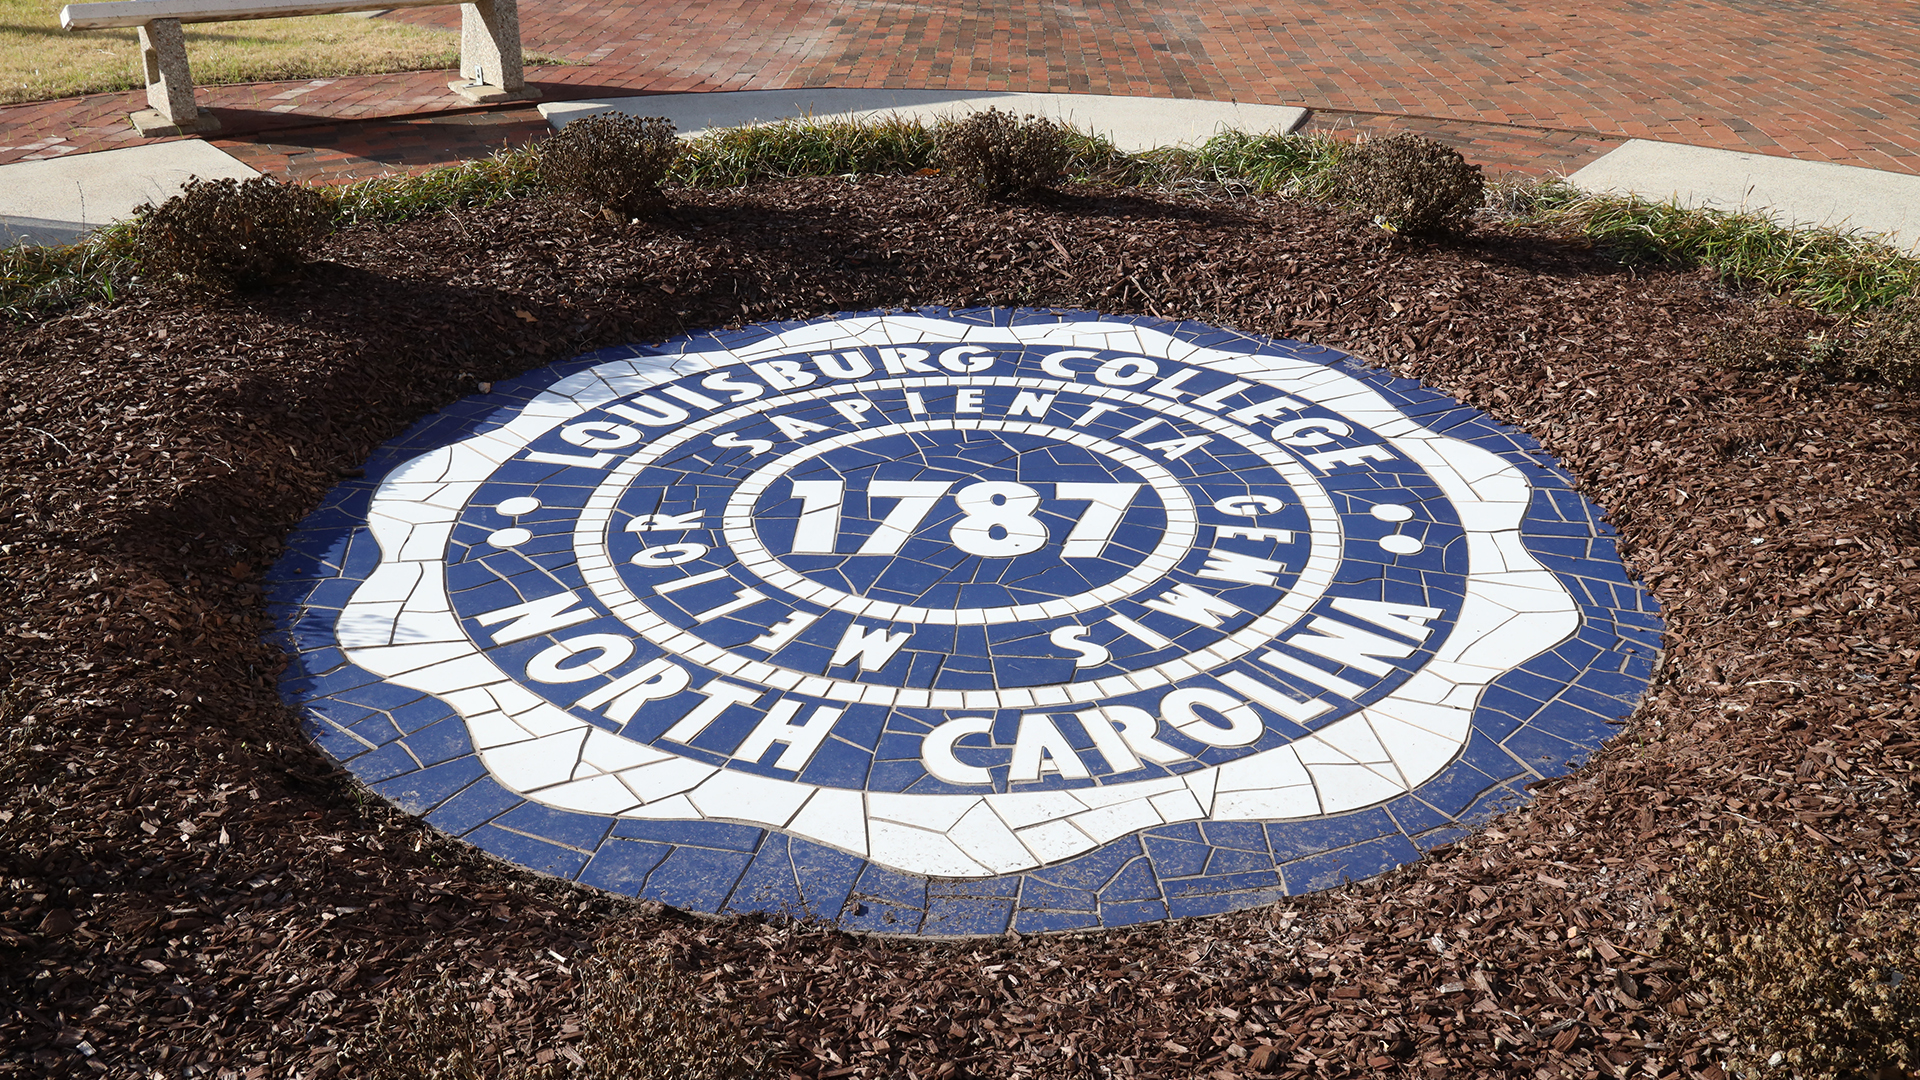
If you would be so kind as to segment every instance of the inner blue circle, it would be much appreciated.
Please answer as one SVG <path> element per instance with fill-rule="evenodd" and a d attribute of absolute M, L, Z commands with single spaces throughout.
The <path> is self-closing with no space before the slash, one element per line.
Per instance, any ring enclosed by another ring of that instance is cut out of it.
<path fill-rule="evenodd" d="M 1126 575 L 1152 552 L 1167 528 L 1166 507 L 1141 473 L 1103 454 L 1043 436 L 1002 431 L 944 430 L 892 434 L 829 451 L 800 465 L 764 492 L 753 509 L 761 540 L 786 566 L 824 585 L 863 597 L 934 608 L 974 608 L 1045 602 L 1087 591 Z M 1105 508 L 1077 484 L 1125 485 L 1100 492 L 1125 508 Z M 884 494 L 887 483 L 921 484 L 919 498 Z M 1065 545 L 1081 524 L 1083 539 L 1069 556 Z M 811 498 L 813 526 L 802 525 Z"/>

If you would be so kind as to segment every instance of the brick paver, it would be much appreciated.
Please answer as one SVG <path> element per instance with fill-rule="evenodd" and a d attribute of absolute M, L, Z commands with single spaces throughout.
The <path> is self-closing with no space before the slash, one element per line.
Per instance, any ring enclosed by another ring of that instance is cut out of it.
<path fill-rule="evenodd" d="M 218 137 L 209 141 L 258 171 L 308 183 L 342 183 L 399 173 L 415 173 L 440 165 L 477 158 L 507 147 L 519 147 L 548 133 L 549 125 L 532 106 L 412 118 L 355 120 L 311 125 L 245 137 Z"/>
<path fill-rule="evenodd" d="M 1787 0 L 1463 0 L 1395 3 L 1099 0 L 1071 5 L 1035 0 L 989 0 L 940 5 L 873 0 L 731 0 L 596 4 L 527 0 L 522 13 L 526 47 L 573 61 L 573 66 L 530 68 L 530 80 L 552 100 L 618 94 L 830 86 L 996 89 L 1211 98 L 1316 107 L 1318 124 L 1370 130 L 1388 125 L 1440 133 L 1492 164 L 1540 171 L 1630 136 L 1920 173 L 1920 6 L 1903 0 L 1818 4 Z M 225 122 L 222 146 L 266 137 L 266 145 L 319 153 L 323 135 L 335 152 L 381 162 L 378 140 L 362 155 L 345 132 L 290 134 L 297 125 L 473 110 L 445 90 L 448 72 L 431 72 L 202 89 L 200 98 Z M 0 109 L 0 162 L 101 149 L 140 142 L 125 120 L 141 95 L 121 93 Z M 425 25 L 452 27 L 458 12 L 440 7 L 387 16 Z M 423 129 L 464 146 L 454 124 Z M 319 157 L 290 152 L 296 174 L 303 159 L 325 174 Z M 391 124 L 366 131 L 388 139 Z"/>
<path fill-rule="evenodd" d="M 1623 137 L 1558 131 L 1510 125 L 1388 114 L 1374 114 L 1316 108 L 1299 130 L 1345 138 L 1373 137 L 1412 132 L 1456 148 L 1467 160 L 1482 166 L 1490 174 L 1562 175 L 1571 173 L 1625 141 Z"/>

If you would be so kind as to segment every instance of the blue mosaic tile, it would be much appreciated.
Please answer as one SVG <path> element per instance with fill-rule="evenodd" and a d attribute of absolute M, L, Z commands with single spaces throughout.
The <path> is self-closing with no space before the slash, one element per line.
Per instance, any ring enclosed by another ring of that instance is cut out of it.
<path fill-rule="evenodd" d="M 959 935 L 1082 930 L 1242 909 L 1412 863 L 1526 799 L 1524 784 L 1577 767 L 1630 716 L 1653 671 L 1662 632 L 1657 606 L 1619 565 L 1612 529 L 1530 437 L 1334 350 L 1195 324 L 1064 311 L 923 308 L 715 330 L 659 344 L 613 347 L 531 371 L 414 424 L 299 527 L 266 585 L 274 641 L 295 654 L 280 687 L 318 745 L 394 804 L 525 868 L 701 912 L 770 912 L 874 933 Z M 1488 497 L 1423 468 L 1377 428 L 1411 419 L 1431 432 L 1430 453 L 1493 453 L 1526 501 L 1462 509 Z M 1416 673 L 1472 648 L 1504 667 L 1470 688 L 1471 712 L 1419 701 Z M 1468 526 L 1514 514 L 1532 566 L 1477 565 Z M 420 455 L 487 437 L 481 461 L 499 460 L 510 431 L 510 460 L 414 482 L 406 467 Z M 1532 599 L 1518 619 L 1471 620 L 1481 580 Z M 586 392 L 602 403 L 526 426 L 515 421 L 537 397 Z M 1444 746 L 1359 715 L 1365 707 L 1451 733 Z M 406 521 L 446 541 L 424 575 L 394 560 L 420 558 Z M 1393 412 L 1341 411 L 1363 387 Z"/>
<path fill-rule="evenodd" d="M 575 877 L 588 862 L 590 854 L 489 823 L 463 837 L 483 850 L 507 861 L 542 874 L 569 879 Z"/>
<path fill-rule="evenodd" d="M 488 775 L 480 778 L 447 800 L 424 817 L 427 823 L 450 835 L 461 836 L 525 801 L 523 797 L 504 788 Z"/>
<path fill-rule="evenodd" d="M 411 755 L 405 747 L 396 743 L 355 757 L 352 761 L 351 769 L 362 782 L 371 785 L 420 770 L 423 765 Z"/>
<path fill-rule="evenodd" d="M 1251 887 L 1238 890 L 1195 894 L 1167 898 L 1166 909 L 1169 917 L 1198 917 L 1225 913 L 1276 902 L 1288 895 L 1282 887 Z M 1271 873 L 1256 881 L 1274 880 L 1276 876 Z"/>
<path fill-rule="evenodd" d="M 1170 916 L 1167 904 L 1160 900 L 1149 900 L 1102 905 L 1101 922 L 1103 926 L 1110 928 L 1164 920 Z"/>
<path fill-rule="evenodd" d="M 426 815 L 477 779 L 485 775 L 486 770 L 476 757 L 467 755 L 443 763 L 403 773 L 391 779 L 371 785 L 374 791 L 409 813 Z"/>
<path fill-rule="evenodd" d="M 1030 877 L 1020 895 L 1023 908 L 1052 911 L 1073 911 L 1094 912 L 1098 906 L 1099 897 L 1094 893 L 1083 890 L 1060 887 L 1035 877 Z"/>
<path fill-rule="evenodd" d="M 1041 910 L 1022 907 L 1016 911 L 1011 927 L 1015 931 L 1026 934 L 1071 931 L 1098 927 L 1102 924 L 1099 916 L 1092 912 Z"/>
<path fill-rule="evenodd" d="M 1297 893 L 1322 890 L 1352 881 L 1363 880 L 1418 859 L 1420 851 L 1404 836 L 1396 834 L 1381 837 L 1348 847 L 1302 858 L 1281 867 L 1290 892 Z"/>
<path fill-rule="evenodd" d="M 1102 906 L 1109 907 L 1118 904 L 1141 902 L 1161 897 L 1164 891 L 1162 881 L 1154 872 L 1154 865 L 1149 859 L 1137 858 L 1127 863 L 1100 891 Z"/>
<path fill-rule="evenodd" d="M 682 846 L 673 848 L 662 862 L 649 873 L 639 895 L 690 911 L 710 914 L 718 912 L 751 862 L 752 856 L 746 853 L 725 851 L 707 848 Z"/>
<path fill-rule="evenodd" d="M 647 877 L 672 851 L 671 845 L 614 838 L 602 843 L 596 850 L 588 865 L 576 877 L 580 883 L 627 896 L 637 896 L 644 885 Z"/>
<path fill-rule="evenodd" d="M 613 835 L 621 838 L 655 840 L 730 851 L 750 853 L 757 850 L 766 833 L 764 829 L 721 822 L 681 822 L 622 819 L 613 824 Z"/>
<path fill-rule="evenodd" d="M 802 909 L 807 917 L 831 921 L 843 911 L 860 874 L 865 868 L 865 861 L 848 853 L 800 839 L 789 839 L 790 855 L 794 874 L 802 899 Z"/>
<path fill-rule="evenodd" d="M 302 721 L 302 730 L 324 751 L 336 760 L 344 763 L 349 762 L 372 748 L 353 736 L 348 729 L 344 728 L 327 718 L 309 716 Z"/>
<path fill-rule="evenodd" d="M 741 912 L 763 912 L 783 915 L 793 918 L 805 918 L 810 913 L 798 882 L 787 837 L 772 835 L 754 856 L 727 900 L 727 910 Z"/>
<path fill-rule="evenodd" d="M 942 936 L 972 936 L 1002 934 L 1010 927 L 1015 906 L 1014 900 L 967 897 L 930 898 L 925 920 L 918 931 L 924 934 Z"/>
<path fill-rule="evenodd" d="M 563 812 L 530 801 L 496 818 L 493 823 L 513 830 L 547 838 L 565 845 L 591 851 L 604 839 L 613 823 L 603 816 Z"/>

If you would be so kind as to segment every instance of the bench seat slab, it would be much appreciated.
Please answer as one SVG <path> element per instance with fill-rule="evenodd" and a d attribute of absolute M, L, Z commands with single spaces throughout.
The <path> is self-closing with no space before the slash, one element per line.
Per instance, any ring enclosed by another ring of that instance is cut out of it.
<path fill-rule="evenodd" d="M 121 28 L 143 25 L 157 19 L 170 18 L 185 24 L 279 18 L 415 7 L 442 6 L 459 0 L 254 0 L 99 0 L 95 2 L 69 4 L 61 9 L 61 24 L 66 31 Z"/>

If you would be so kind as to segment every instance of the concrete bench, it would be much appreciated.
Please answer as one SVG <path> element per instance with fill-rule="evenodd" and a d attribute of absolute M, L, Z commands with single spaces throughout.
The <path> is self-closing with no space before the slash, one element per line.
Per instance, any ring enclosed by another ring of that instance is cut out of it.
<path fill-rule="evenodd" d="M 66 31 L 138 27 L 150 109 L 133 113 L 132 121 L 141 134 L 153 137 L 218 130 L 219 122 L 196 105 L 184 40 L 182 24 L 274 18 L 443 5 L 459 0 L 110 0 L 103 2 L 70 4 L 61 9 L 61 24 Z M 468 80 L 449 83 L 449 89 L 469 100 L 481 103 L 537 98 L 538 92 L 525 86 L 516 0 L 479 0 L 463 4 L 461 74 Z"/>

